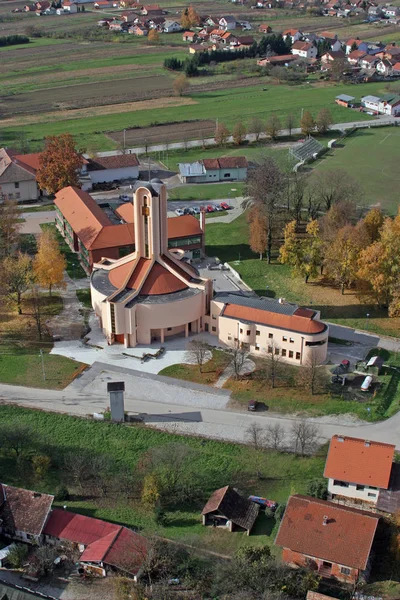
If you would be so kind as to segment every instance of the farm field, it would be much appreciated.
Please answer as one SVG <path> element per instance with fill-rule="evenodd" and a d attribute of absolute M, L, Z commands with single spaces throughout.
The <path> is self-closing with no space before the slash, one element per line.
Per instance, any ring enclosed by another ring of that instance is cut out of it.
<path fill-rule="evenodd" d="M 322 170 L 340 168 L 349 172 L 360 184 L 363 190 L 363 203 L 367 206 L 377 205 L 392 215 L 397 213 L 399 206 L 399 193 L 400 175 L 398 167 L 398 157 L 400 153 L 400 129 L 396 127 L 388 127 L 386 128 L 375 128 L 359 130 L 341 141 L 340 147 L 330 150 L 318 163 L 315 168 L 315 172 Z"/>
<path fill-rule="evenodd" d="M 51 455 L 53 465 L 43 480 L 39 482 L 30 480 L 28 461 L 21 460 L 17 466 L 14 457 L 6 457 L 0 453 L 0 466 L 4 481 L 11 485 L 34 486 L 38 491 L 54 493 L 61 481 L 69 489 L 71 497 L 68 501 L 68 509 L 132 527 L 172 539 L 186 541 L 197 546 L 229 554 L 242 545 L 272 545 L 276 534 L 274 519 L 265 524 L 262 519 L 254 534 L 249 537 L 242 533 L 229 534 L 225 531 L 217 531 L 201 526 L 200 512 L 211 492 L 229 483 L 239 488 L 246 494 L 253 493 L 271 498 L 279 502 L 285 502 L 291 493 L 305 493 L 309 480 L 321 478 L 326 454 L 325 446 L 316 456 L 303 458 L 290 454 L 267 451 L 260 453 L 258 470 L 266 476 L 256 479 L 256 454 L 253 449 L 245 446 L 168 434 L 140 426 L 118 427 L 106 422 L 101 423 L 67 416 L 8 406 L 0 406 L 0 418 L 3 426 L 12 426 L 15 422 L 31 428 L 35 435 L 32 442 L 26 446 L 28 457 L 33 452 Z M 190 461 L 181 466 L 179 478 L 189 478 L 196 490 L 191 503 L 182 503 L 178 506 L 167 506 L 164 525 L 157 524 L 154 512 L 140 501 L 140 487 L 144 476 L 143 468 L 152 450 L 169 444 L 183 446 L 190 454 Z M 132 478 L 135 489 L 109 497 L 83 494 L 79 488 L 75 489 L 68 474 L 62 479 L 62 468 L 64 455 L 77 451 L 82 455 L 108 457 L 104 469 L 109 469 L 110 480 L 117 481 L 118 477 Z"/>
<path fill-rule="evenodd" d="M 303 279 L 298 277 L 292 277 L 290 268 L 275 261 L 269 266 L 266 261 L 262 261 L 251 251 L 247 242 L 248 238 L 248 227 L 245 213 L 229 224 L 221 223 L 208 224 L 206 230 L 206 253 L 210 256 L 217 256 L 222 262 L 230 262 L 235 270 L 239 272 L 244 281 L 260 295 L 265 295 L 266 291 L 272 297 L 283 297 L 291 301 L 320 310 L 322 319 L 358 329 L 364 329 L 381 335 L 398 336 L 400 329 L 400 318 L 388 318 L 386 311 L 369 302 L 367 298 L 348 290 L 342 295 L 340 290 L 329 285 L 322 277 L 305 284 Z"/>

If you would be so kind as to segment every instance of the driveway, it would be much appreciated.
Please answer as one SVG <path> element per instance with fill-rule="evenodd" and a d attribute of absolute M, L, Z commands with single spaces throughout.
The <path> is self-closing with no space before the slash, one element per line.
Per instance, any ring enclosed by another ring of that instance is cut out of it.
<path fill-rule="evenodd" d="M 23 212 L 20 217 L 26 220 L 21 225 L 20 233 L 24 234 L 40 234 L 42 231 L 39 224 L 46 223 L 53 223 L 55 220 L 55 213 L 54 209 L 49 211 L 33 212 Z"/>

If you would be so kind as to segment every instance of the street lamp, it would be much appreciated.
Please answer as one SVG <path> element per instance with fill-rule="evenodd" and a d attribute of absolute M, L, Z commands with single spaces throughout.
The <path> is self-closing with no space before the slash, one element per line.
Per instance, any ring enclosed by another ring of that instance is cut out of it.
<path fill-rule="evenodd" d="M 123 132 L 123 149 L 125 153 L 126 147 L 126 129 L 124 129 Z"/>
<path fill-rule="evenodd" d="M 368 330 L 368 319 L 370 316 L 370 314 L 368 313 L 366 314 L 365 329 Z"/>
<path fill-rule="evenodd" d="M 75 279 L 75 263 L 72 263 L 72 278 Z"/>

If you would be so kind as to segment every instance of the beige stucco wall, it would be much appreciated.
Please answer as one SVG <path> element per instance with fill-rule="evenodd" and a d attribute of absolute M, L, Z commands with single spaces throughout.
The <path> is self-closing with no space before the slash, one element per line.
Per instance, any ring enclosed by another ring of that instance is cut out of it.
<path fill-rule="evenodd" d="M 353 483 L 349 483 L 347 487 L 335 485 L 333 479 L 328 479 L 328 490 L 329 494 L 342 496 L 351 499 L 359 500 L 370 503 L 375 504 L 377 503 L 379 495 L 379 489 L 371 488 L 368 486 L 364 486 L 364 489 L 357 489 L 357 484 Z"/>
<path fill-rule="evenodd" d="M 11 199 L 15 199 L 19 202 L 34 200 L 38 199 L 38 191 L 37 187 L 36 180 L 29 181 L 23 181 L 19 183 L 19 188 L 15 188 L 14 183 L 9 183 L 1 184 L 1 192 L 6 195 Z"/>

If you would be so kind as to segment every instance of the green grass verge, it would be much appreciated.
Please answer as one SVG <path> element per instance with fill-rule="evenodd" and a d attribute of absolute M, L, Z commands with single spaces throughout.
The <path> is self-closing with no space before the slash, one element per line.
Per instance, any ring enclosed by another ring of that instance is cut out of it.
<path fill-rule="evenodd" d="M 188 185 L 184 185 L 168 190 L 169 200 L 185 201 L 228 200 L 237 196 L 241 196 L 243 192 L 243 182 L 231 182 L 229 183 L 224 183 Z"/>
<path fill-rule="evenodd" d="M 322 278 L 305 284 L 302 278 L 293 277 L 290 268 L 275 261 L 269 266 L 265 260 L 261 261 L 250 249 L 248 243 L 248 226 L 245 213 L 230 223 L 209 223 L 206 230 L 206 252 L 208 256 L 217 256 L 222 262 L 230 262 L 234 268 L 248 285 L 260 295 L 268 295 L 275 298 L 283 297 L 288 300 L 320 310 L 323 319 L 337 324 L 370 331 L 381 335 L 398 336 L 400 329 L 400 318 L 388 318 L 387 311 L 381 308 L 360 296 L 353 291 L 346 291 L 343 296 L 338 289 L 331 286 Z"/>
<path fill-rule="evenodd" d="M 203 366 L 201 372 L 198 365 L 181 364 L 177 364 L 169 366 L 160 371 L 158 375 L 163 375 L 176 378 L 203 384 L 212 384 L 216 382 L 226 367 L 231 362 L 231 358 L 229 354 L 223 351 L 212 349 L 212 358 L 205 364 Z"/>
<path fill-rule="evenodd" d="M 153 512 L 146 510 L 137 494 L 115 494 L 110 498 L 86 497 L 79 493 L 68 501 L 68 509 L 158 534 L 169 539 L 186 541 L 195 545 L 228 554 L 243 545 L 272 545 L 275 538 L 274 523 L 259 521 L 254 534 L 249 537 L 242 533 L 231 533 L 202 527 L 200 514 L 205 501 L 214 490 L 227 484 L 238 485 L 244 494 L 252 493 L 268 497 L 284 503 L 291 493 L 305 493 L 308 481 L 322 476 L 326 452 L 326 447 L 315 457 L 302 458 L 294 455 L 267 451 L 260 453 L 258 470 L 265 476 L 261 479 L 255 477 L 257 459 L 254 449 L 245 446 L 198 438 L 173 435 L 141 426 L 118 426 L 105 422 L 96 422 L 64 415 L 20 408 L 13 406 L 0 406 L 0 418 L 2 425 L 12 427 L 16 423 L 29 426 L 35 434 L 37 440 L 27 450 L 28 455 L 35 453 L 48 454 L 52 459 L 52 467 L 43 481 L 31 481 L 28 468 L 21 469 L 21 461 L 18 468 L 15 460 L 0 454 L 0 466 L 3 482 L 24 487 L 34 486 L 37 491 L 54 493 L 61 480 L 67 482 L 62 467 L 63 454 L 73 452 L 94 455 L 107 455 L 113 466 L 113 475 L 140 472 L 150 450 L 173 442 L 185 444 L 192 449 L 191 464 L 186 466 L 197 480 L 202 482 L 201 495 L 193 503 L 167 510 L 165 526 L 156 525 Z M 73 483 L 68 479 L 67 485 L 73 492 Z"/>
<path fill-rule="evenodd" d="M 28 207 L 24 206 L 25 207 L 19 207 L 20 211 L 25 213 L 36 212 L 43 212 L 55 210 L 55 208 L 54 204 L 47 204 L 45 205 Z"/>
<path fill-rule="evenodd" d="M 44 230 L 49 230 L 53 232 L 59 243 L 61 252 L 64 254 L 67 264 L 66 270 L 69 276 L 73 279 L 78 279 L 82 278 L 87 277 L 87 275 L 81 266 L 78 257 L 76 253 L 72 251 L 61 235 L 58 231 L 54 223 L 44 223 L 39 226 Z"/>
<path fill-rule="evenodd" d="M 76 292 L 78 299 L 83 305 L 85 309 L 90 309 L 92 308 L 91 297 L 90 289 L 85 288 L 83 289 L 77 289 Z"/>

